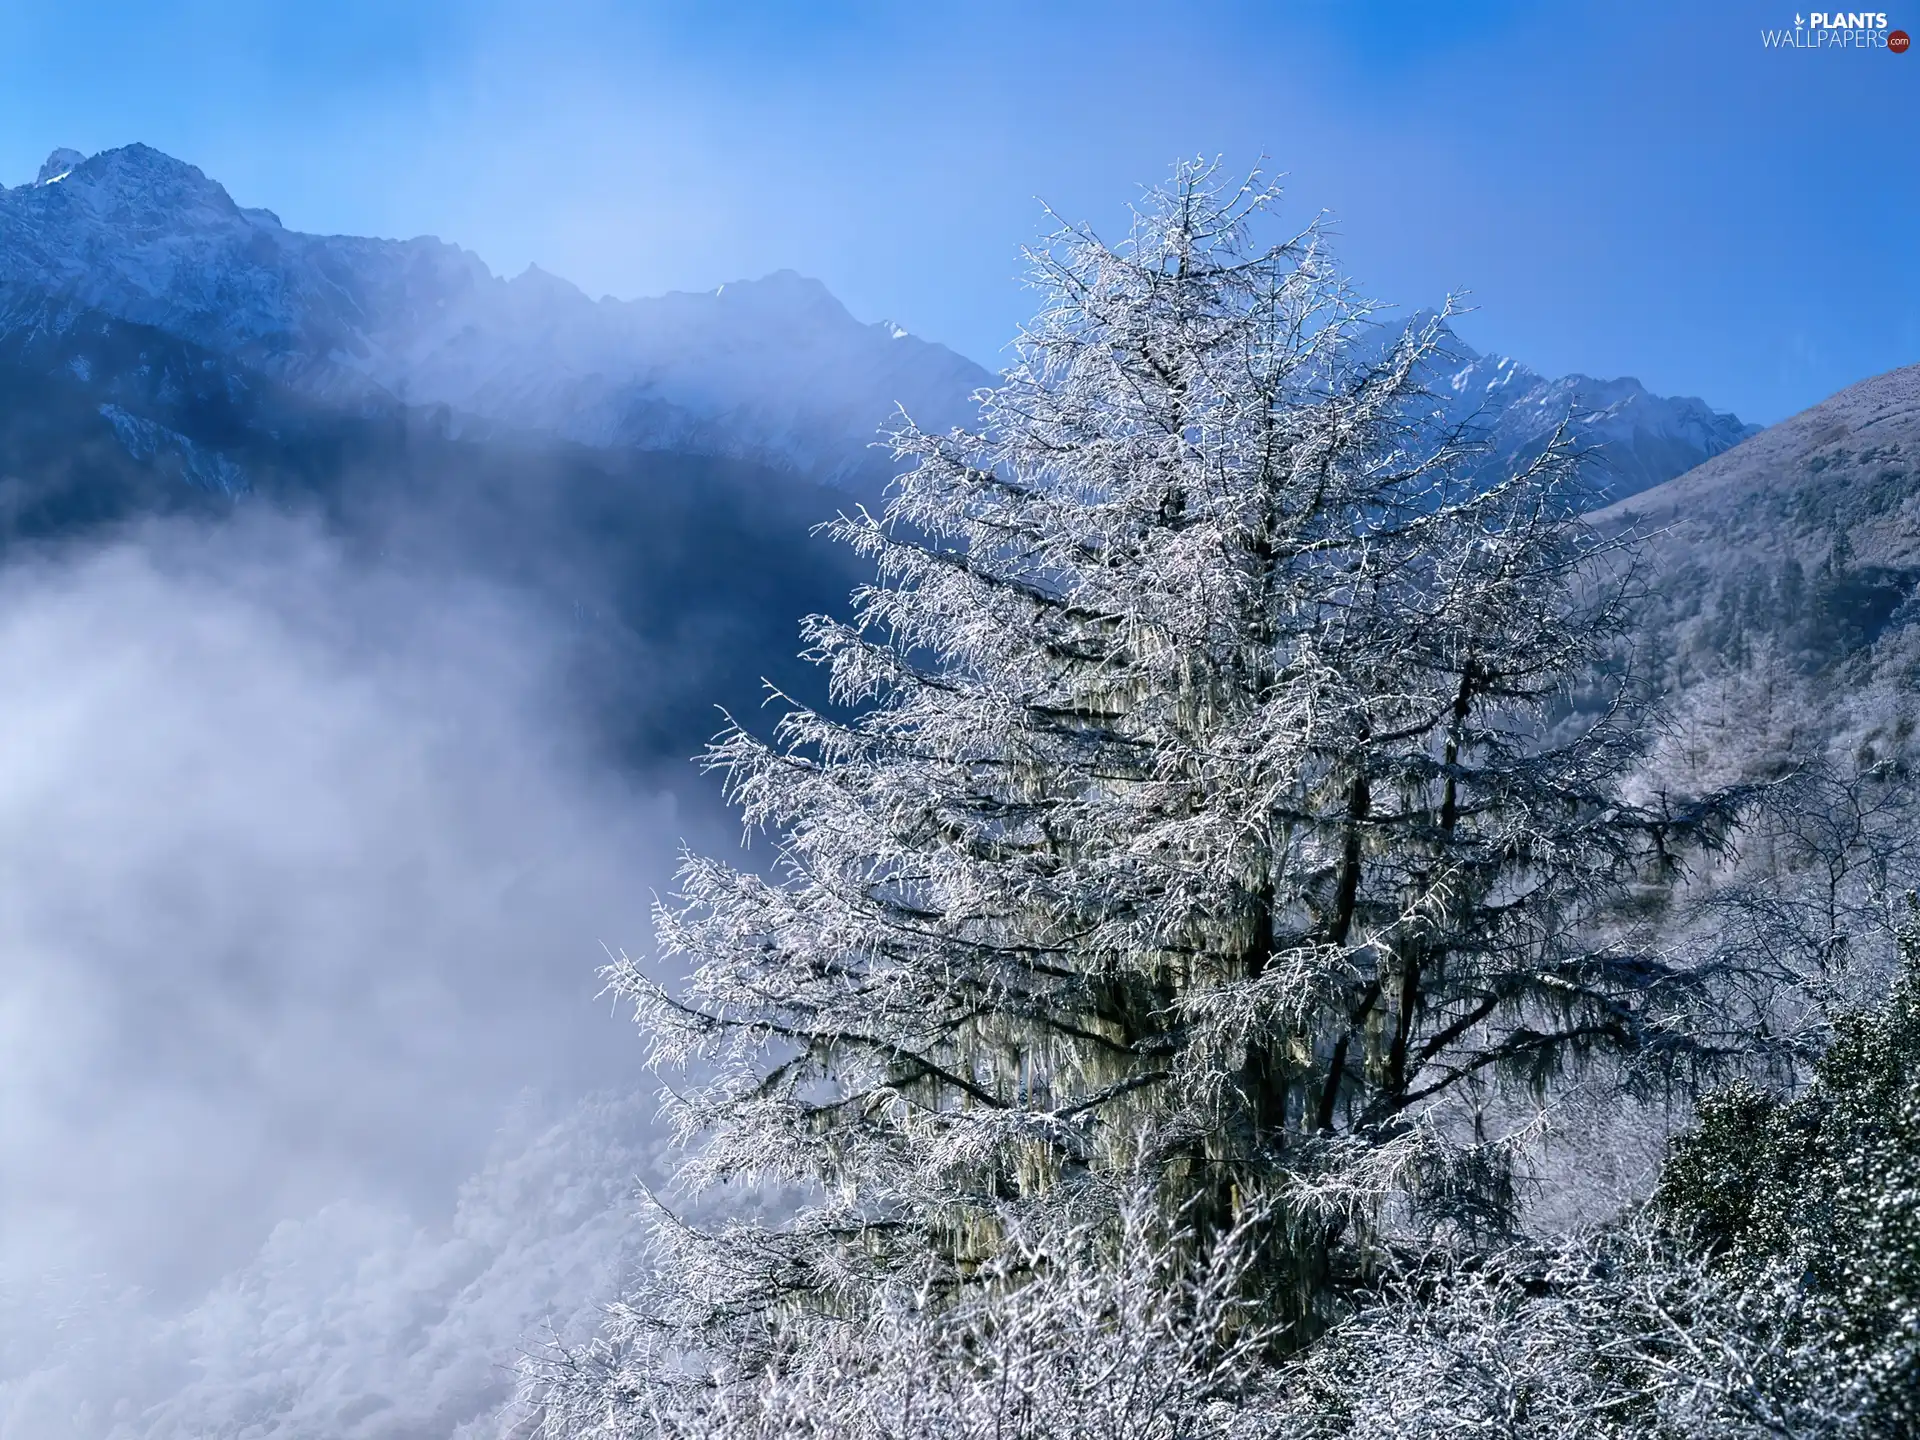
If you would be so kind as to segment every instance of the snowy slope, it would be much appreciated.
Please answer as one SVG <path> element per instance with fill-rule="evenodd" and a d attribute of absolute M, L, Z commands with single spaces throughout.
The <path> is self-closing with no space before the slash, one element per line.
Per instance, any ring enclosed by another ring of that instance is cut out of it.
<path fill-rule="evenodd" d="M 1920 390 L 1920 365 L 1869 378 L 1766 430 L 1684 475 L 1597 513 L 1601 527 L 1629 527 L 1643 536 L 1644 594 L 1637 645 L 1639 668 L 1675 699 L 1676 729 L 1697 768 L 1675 772 L 1682 784 L 1771 777 L 1784 765 L 1822 752 L 1843 770 L 1864 763 L 1920 764 Z"/>
<path fill-rule="evenodd" d="M 513 1430 L 508 1407 L 518 1362 L 556 1337 L 576 1346 L 597 1330 L 600 1306 L 617 1297 L 639 1257 L 639 1176 L 659 1185 L 663 1169 L 646 1117 L 651 1105 L 596 1095 L 547 1117 L 526 1106 L 509 1118 L 483 1168 L 461 1186 L 450 1218 L 426 1224 L 390 1206 L 345 1201 L 276 1226 L 256 1256 L 185 1307 L 172 1310 L 94 1277 L 49 1275 L 26 1287 L 0 1289 L 0 1440 L 198 1440 L 214 1436 L 277 1440 L 492 1440 Z"/>
<path fill-rule="evenodd" d="M 1750 438 L 1739 447 L 1670 482 L 1601 513 L 1601 520 L 1634 520 L 1655 535 L 1658 547 L 1722 569 L 1735 554 L 1798 559 L 1809 565 L 1827 557 L 1838 539 L 1853 563 L 1920 568 L 1920 364 L 1866 379 Z"/>

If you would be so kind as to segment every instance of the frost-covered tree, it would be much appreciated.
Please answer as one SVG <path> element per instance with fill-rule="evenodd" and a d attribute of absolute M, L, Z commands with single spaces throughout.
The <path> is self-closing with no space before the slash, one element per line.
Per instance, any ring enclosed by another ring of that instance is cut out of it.
<path fill-rule="evenodd" d="M 1675 1140 L 1654 1199 L 1589 1237 L 1420 1255 L 1379 1286 L 1371 1302 L 1320 1339 L 1271 1386 L 1288 1398 L 1271 1433 L 1325 1440 L 1503 1435 L 1518 1440 L 1853 1440 L 1904 1440 L 1920 1430 L 1920 928 L 1912 909 L 1897 924 L 1902 971 L 1877 1003 L 1833 1016 L 1832 1040 L 1804 1093 L 1789 1098 L 1741 1082 L 1704 1101 L 1697 1124 Z"/>
<path fill-rule="evenodd" d="M 1752 1278 L 1731 1273 L 1640 1215 L 1599 1234 L 1462 1256 L 1432 1256 L 1380 1287 L 1375 1302 L 1343 1322 L 1273 1380 L 1273 1389 L 1285 1397 L 1269 1434 L 1293 1440 L 1753 1440 L 1839 1440 L 1862 1433 L 1868 1398 L 1825 1335 L 1807 1325 L 1807 1295 L 1783 1269 Z"/>
<path fill-rule="evenodd" d="M 1478 1086 L 1540 1086 L 1597 1053 L 1677 1060 L 1701 977 L 1663 960 L 1636 928 L 1684 845 L 1712 834 L 1719 810 L 1626 802 L 1616 781 L 1634 751 L 1635 717 L 1624 702 L 1569 708 L 1620 628 L 1622 582 L 1605 545 L 1568 516 L 1573 457 L 1564 441 L 1492 485 L 1469 436 L 1438 429 L 1420 383 L 1446 339 L 1445 318 L 1396 332 L 1340 278 L 1315 227 L 1274 245 L 1256 241 L 1275 192 L 1188 164 L 1146 197 L 1124 244 L 1069 226 L 1032 256 L 1042 303 L 976 433 L 900 432 L 901 475 L 883 515 L 845 517 L 832 528 L 879 568 L 848 619 L 812 618 L 805 633 L 831 679 L 832 709 L 790 705 L 770 740 L 736 727 L 710 752 L 750 830 L 774 843 L 764 873 L 693 855 L 656 923 L 661 952 L 692 970 L 677 992 L 623 961 L 610 978 L 636 1005 L 690 1154 L 686 1183 L 789 1185 L 800 1198 L 778 1223 L 741 1219 L 714 1231 L 664 1223 L 663 1285 L 632 1312 L 735 1365 L 756 1366 L 801 1335 L 907 1291 L 956 1298 L 998 1276 L 1007 1237 L 1064 1225 L 1114 1228 L 1139 1175 L 1204 1243 L 1257 1199 L 1272 1215 L 1251 1279 L 1265 1322 L 1310 1334 L 1366 1259 L 1381 1213 L 1499 1226 L 1512 1199 L 1498 1148 L 1430 1118 Z"/>
<path fill-rule="evenodd" d="M 1068 1224 L 1039 1233 L 1015 1230 L 984 1274 L 993 1281 L 952 1304 L 929 1292 L 895 1289 L 867 1314 L 810 1343 L 783 1347 L 760 1369 L 696 1388 L 660 1385 L 644 1341 L 631 1350 L 609 1342 L 630 1329 L 634 1316 L 616 1310 L 606 1337 L 587 1347 L 551 1346 L 538 1358 L 531 1413 L 551 1434 L 607 1440 L 977 1440 L 1043 1435 L 1050 1440 L 1271 1440 L 1288 1420 L 1281 1399 L 1282 1375 L 1265 1363 L 1266 1332 L 1249 1322 L 1242 1295 L 1264 1216 L 1249 1207 L 1231 1229 L 1197 1248 L 1192 1233 L 1166 1221 L 1151 1186 L 1131 1191 L 1113 1232 Z M 608 1405 L 609 1395 L 644 1397 L 638 1404 Z"/>
<path fill-rule="evenodd" d="M 1791 1290 L 1796 1296 L 1794 1337 L 1831 1355 L 1832 1377 L 1792 1392 L 1799 1402 L 1817 1404 L 1845 1390 L 1861 1406 L 1844 1433 L 1890 1437 L 1920 1434 L 1920 910 L 1910 893 L 1899 927 L 1902 970 L 1882 1003 L 1837 1016 L 1833 1036 L 1805 1093 L 1790 1099 L 1743 1083 L 1720 1091 L 1703 1103 L 1699 1126 L 1676 1141 L 1656 1198 L 1661 1213 L 1715 1258 L 1721 1269 L 1755 1289 Z"/>
<path fill-rule="evenodd" d="M 1695 954 L 1709 956 L 1740 983 L 1721 997 L 1727 1044 L 1750 1051 L 1752 1076 L 1776 1084 L 1803 1080 L 1833 1039 L 1835 1021 L 1849 1020 L 1885 994 L 1899 971 L 1904 921 L 1896 898 L 1920 878 L 1920 854 L 1914 839 L 1915 797 L 1909 778 L 1892 764 L 1850 769 L 1817 757 L 1758 787 L 1744 814 L 1739 856 L 1690 897 L 1675 928 Z"/>

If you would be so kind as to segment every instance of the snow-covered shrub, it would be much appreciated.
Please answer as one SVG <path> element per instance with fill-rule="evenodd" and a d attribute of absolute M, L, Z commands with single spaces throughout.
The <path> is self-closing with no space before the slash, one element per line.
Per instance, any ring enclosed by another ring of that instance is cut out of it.
<path fill-rule="evenodd" d="M 1250 1315 L 1242 1293 L 1266 1216 L 1252 1211 L 1196 1251 L 1193 1233 L 1167 1223 L 1150 1188 L 1127 1199 L 1118 1231 L 1073 1226 L 1013 1235 L 958 1299 L 900 1286 L 884 1288 L 867 1314 L 836 1319 L 808 1316 L 766 1364 L 740 1372 L 679 1369 L 646 1316 L 620 1307 L 592 1346 L 549 1349 L 532 1369 L 529 1396 L 544 1433 L 593 1440 L 993 1440 L 1045 1436 L 1057 1440 L 1237 1440 L 1270 1435 L 1282 1420 L 1270 1347 L 1274 1336 Z"/>

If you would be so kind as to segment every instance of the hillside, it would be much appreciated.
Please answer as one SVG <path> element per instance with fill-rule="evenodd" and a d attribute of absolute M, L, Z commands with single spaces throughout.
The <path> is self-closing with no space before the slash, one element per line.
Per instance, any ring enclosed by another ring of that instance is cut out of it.
<path fill-rule="evenodd" d="M 1772 768 L 1786 757 L 1827 753 L 1850 764 L 1910 759 L 1920 654 L 1920 365 L 1861 381 L 1679 477 L 1595 514 L 1603 529 L 1632 529 L 1644 538 L 1644 599 L 1638 649 L 1640 666 L 1676 700 L 1678 723 L 1694 751 L 1717 750 L 1713 774 Z"/>

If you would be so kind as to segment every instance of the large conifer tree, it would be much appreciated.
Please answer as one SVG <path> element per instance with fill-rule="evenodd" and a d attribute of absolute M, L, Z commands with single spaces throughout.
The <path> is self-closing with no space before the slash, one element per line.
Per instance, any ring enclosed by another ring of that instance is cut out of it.
<path fill-rule="evenodd" d="M 898 1284 L 937 1298 L 985 1272 L 1008 1239 L 1068 1220 L 1096 1232 L 1144 1184 L 1202 1240 L 1257 1196 L 1275 1209 L 1258 1281 L 1271 1316 L 1312 1328 L 1379 1208 L 1499 1221 L 1501 1168 L 1433 1114 L 1469 1089 L 1505 1082 L 1539 1087 L 1585 1056 L 1673 1050 L 1694 981 L 1638 942 L 1629 912 L 1713 816 L 1627 803 L 1617 781 L 1631 750 L 1625 705 L 1594 702 L 1594 665 L 1618 629 L 1606 547 L 1568 515 L 1574 458 L 1563 442 L 1493 485 L 1468 437 L 1437 430 L 1421 387 L 1450 336 L 1443 319 L 1396 331 L 1339 278 L 1314 227 L 1280 245 L 1255 243 L 1273 193 L 1189 164 L 1147 196 L 1123 245 L 1068 227 L 1033 257 L 1042 304 L 976 434 L 901 434 L 905 470 L 882 517 L 844 517 L 833 529 L 879 567 L 848 620 L 810 619 L 810 653 L 830 671 L 834 708 L 789 707 L 770 741 L 734 728 L 711 751 L 750 827 L 775 845 L 765 873 L 694 855 L 657 923 L 662 952 L 691 964 L 690 984 L 663 990 L 630 963 L 614 968 L 671 1080 L 692 1185 L 775 1179 L 801 1196 L 777 1221 L 738 1220 L 714 1233 L 669 1223 L 666 1283 L 648 1314 L 741 1364 Z"/>

